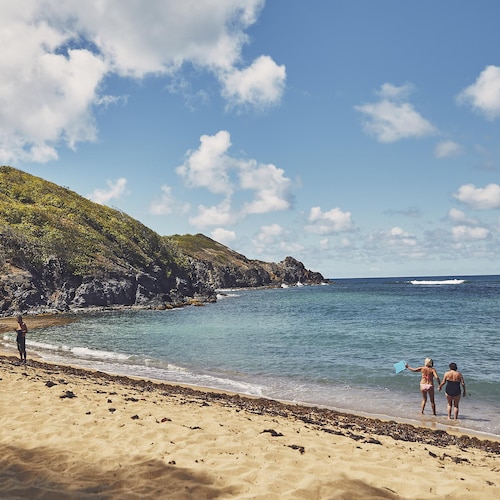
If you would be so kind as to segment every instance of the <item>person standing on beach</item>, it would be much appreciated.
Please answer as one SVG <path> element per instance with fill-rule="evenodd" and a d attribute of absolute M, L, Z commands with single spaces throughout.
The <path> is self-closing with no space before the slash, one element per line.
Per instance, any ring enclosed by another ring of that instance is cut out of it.
<path fill-rule="evenodd" d="M 433 366 L 433 362 L 432 358 L 425 358 L 424 365 L 417 368 L 413 368 L 406 364 L 406 368 L 414 372 L 421 372 L 422 376 L 420 383 L 420 390 L 422 395 L 421 414 L 423 415 L 427 400 L 427 394 L 429 397 L 434 415 L 436 415 L 436 411 L 434 393 L 434 377 L 440 384 L 440 380 L 436 370 Z"/>
<path fill-rule="evenodd" d="M 26 349 L 26 335 L 28 331 L 26 324 L 24 323 L 22 315 L 17 316 L 18 327 L 16 330 L 17 336 L 16 340 L 20 356 L 20 361 L 26 363 L 26 356 L 27 358 Z"/>
<path fill-rule="evenodd" d="M 459 402 L 461 398 L 461 385 L 463 388 L 463 397 L 466 397 L 466 388 L 464 378 L 461 372 L 457 371 L 457 364 L 453 362 L 449 364 L 450 370 L 444 374 L 442 382 L 439 385 L 438 390 L 441 391 L 442 386 L 447 383 L 445 392 L 447 400 L 447 407 L 448 419 L 451 419 L 451 413 L 453 407 L 454 409 L 454 419 L 457 420 L 459 411 Z"/>

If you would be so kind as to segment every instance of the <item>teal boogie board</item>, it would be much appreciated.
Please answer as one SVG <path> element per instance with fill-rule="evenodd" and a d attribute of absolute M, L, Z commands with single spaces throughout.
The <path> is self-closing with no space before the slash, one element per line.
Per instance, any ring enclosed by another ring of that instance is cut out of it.
<path fill-rule="evenodd" d="M 402 360 L 402 361 L 395 363 L 394 362 L 394 367 L 396 374 L 397 374 L 405 370 L 406 368 L 406 361 Z"/>

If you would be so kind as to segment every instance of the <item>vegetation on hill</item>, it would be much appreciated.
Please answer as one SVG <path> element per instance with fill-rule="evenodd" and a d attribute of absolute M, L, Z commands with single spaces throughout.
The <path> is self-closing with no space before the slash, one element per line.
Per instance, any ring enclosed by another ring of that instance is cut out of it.
<path fill-rule="evenodd" d="M 218 265 L 234 264 L 235 262 L 244 263 L 251 262 L 246 257 L 200 233 L 195 235 L 188 234 L 182 235 L 174 235 L 165 237 L 167 241 L 175 243 L 182 253 L 187 255 L 196 260 L 205 261 L 210 261 Z"/>
<path fill-rule="evenodd" d="M 1 166 L 0 172 L 0 265 L 7 261 L 24 269 L 41 270 L 48 259 L 57 258 L 67 273 L 80 276 L 112 272 L 116 269 L 127 269 L 134 268 L 147 269 L 150 265 L 159 264 L 165 269 L 174 269 L 180 261 L 166 240 L 142 224 L 121 211 L 97 204 L 65 188 L 8 166 Z"/>

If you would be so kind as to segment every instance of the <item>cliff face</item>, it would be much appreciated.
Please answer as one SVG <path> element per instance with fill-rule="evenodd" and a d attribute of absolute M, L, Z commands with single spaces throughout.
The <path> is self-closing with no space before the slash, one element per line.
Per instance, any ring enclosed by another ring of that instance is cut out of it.
<path fill-rule="evenodd" d="M 267 263 L 248 259 L 203 235 L 161 236 L 120 211 L 96 204 L 66 189 L 10 167 L 0 167 L 0 316 L 26 312 L 66 311 L 97 307 L 125 307 L 157 308 L 174 307 L 191 303 L 216 301 L 216 288 L 251 287 L 301 283 L 319 283 L 325 280 L 320 274 L 306 270 L 301 263 L 290 257 L 279 263 Z"/>
<path fill-rule="evenodd" d="M 173 236 L 168 239 L 176 242 L 181 252 L 188 257 L 195 279 L 207 284 L 216 289 L 292 285 L 299 283 L 304 284 L 319 284 L 325 281 L 324 277 L 319 273 L 307 270 L 303 264 L 290 256 L 278 263 L 270 263 L 257 260 L 251 260 L 221 244 L 201 234 L 195 235 Z"/>

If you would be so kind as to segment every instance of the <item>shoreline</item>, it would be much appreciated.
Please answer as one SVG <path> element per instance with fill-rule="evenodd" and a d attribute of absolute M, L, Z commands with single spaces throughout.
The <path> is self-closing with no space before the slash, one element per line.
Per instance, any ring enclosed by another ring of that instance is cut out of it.
<path fill-rule="evenodd" d="M 308 408 L 316 408 L 321 411 L 336 413 L 385 422 L 392 422 L 398 424 L 407 425 L 427 430 L 445 432 L 452 435 L 463 435 L 496 442 L 500 442 L 500 436 L 483 431 L 460 427 L 460 422 L 437 420 L 431 416 L 427 416 L 420 419 L 361 411 L 349 408 L 340 408 L 329 406 L 324 406 L 313 403 L 275 399 L 264 396 L 260 396 L 223 389 L 194 385 L 186 383 L 151 378 L 152 383 L 174 386 L 186 387 L 196 391 L 222 393 L 232 396 L 273 401 L 292 407 L 301 406 Z M 78 321 L 78 316 L 71 314 L 44 314 L 24 315 L 30 330 L 62 325 Z M 97 369 L 55 361 L 46 361 L 35 352 L 30 350 L 28 354 L 31 359 L 49 365 L 66 366 L 87 373 L 103 373 Z M 14 330 L 17 324 L 16 317 L 1 317 L 0 322 L 0 333 L 10 332 Z M 17 350 L 14 342 L 11 347 L 5 344 L 0 346 L 0 356 L 17 356 Z M 107 372 L 108 376 L 128 379 L 142 378 L 139 376 Z"/>
<path fill-rule="evenodd" d="M 16 356 L 0 355 L 0 465 L 0 498 L 68 498 L 91 499 L 164 498 L 312 499 L 325 498 L 488 498 L 500 494 L 499 442 L 391 421 L 387 421 L 321 408 L 120 375 L 29 359 L 26 366 L 19 364 Z"/>
<path fill-rule="evenodd" d="M 493 435 L 459 430 L 451 433 L 443 429 L 432 429 L 428 427 L 382 416 L 375 416 L 339 409 L 332 409 L 309 404 L 284 401 L 198 386 L 110 373 L 72 365 L 48 362 L 39 357 L 30 359 L 28 363 L 31 368 L 43 369 L 47 373 L 56 372 L 84 378 L 93 378 L 127 386 L 131 386 L 166 392 L 170 395 L 196 396 L 208 402 L 216 402 L 222 405 L 260 414 L 278 415 L 287 418 L 292 418 L 319 426 L 336 425 L 340 422 L 348 421 L 374 434 L 392 437 L 393 439 L 411 442 L 419 441 L 440 446 L 457 445 L 464 448 L 471 447 L 485 450 L 500 455 L 500 439 Z M 16 358 L 0 350 L 0 362 L 8 362 L 23 367 Z"/>

